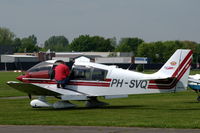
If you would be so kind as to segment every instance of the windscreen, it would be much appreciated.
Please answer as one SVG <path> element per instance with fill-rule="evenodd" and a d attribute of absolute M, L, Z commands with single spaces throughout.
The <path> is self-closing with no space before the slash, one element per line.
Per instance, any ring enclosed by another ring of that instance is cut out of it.
<path fill-rule="evenodd" d="M 48 70 L 48 71 L 52 68 L 53 64 L 54 63 L 42 62 L 38 64 L 29 69 L 28 72 L 35 72 Z"/>

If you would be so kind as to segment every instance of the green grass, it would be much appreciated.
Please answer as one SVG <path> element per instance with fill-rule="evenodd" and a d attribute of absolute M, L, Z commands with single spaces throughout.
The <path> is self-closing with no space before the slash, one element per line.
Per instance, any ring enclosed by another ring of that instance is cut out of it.
<path fill-rule="evenodd" d="M 200 104 L 196 100 L 197 95 L 190 89 L 185 92 L 174 93 L 160 94 L 155 94 L 133 95 L 127 98 L 119 99 L 113 99 L 109 100 L 99 99 L 102 101 L 107 102 L 111 105 L 101 108 L 94 108 L 92 109 L 84 107 L 84 102 L 72 102 L 80 106 L 73 109 L 58 110 L 54 109 L 35 109 L 30 107 L 30 99 L 0 99 L 0 124 L 3 125 L 57 125 L 90 126 L 111 126 L 134 127 L 145 127 L 168 128 L 200 128 Z M 20 73 L 4 72 L 0 72 L 0 96 L 20 96 L 24 94 L 14 90 L 8 87 L 4 82 L 11 80 L 15 80 L 15 77 Z M 57 100 L 54 98 L 48 98 L 51 102 Z M 199 73 L 199 71 L 192 72 L 192 74 Z"/>
<path fill-rule="evenodd" d="M 200 103 L 196 102 L 196 97 L 195 93 L 190 90 L 186 92 L 165 94 L 157 94 L 135 95 L 131 96 L 128 98 L 120 99 L 106 100 L 100 99 L 111 104 L 109 106 L 101 108 L 95 108 L 91 109 L 83 107 L 83 103 L 79 102 L 74 102 L 80 106 L 80 107 L 72 109 L 59 110 L 53 109 L 35 109 L 30 107 L 29 103 L 29 99 L 21 99 L 5 100 L 1 99 L 0 110 L 0 124 L 23 125 L 56 125 L 95 126 L 112 126 L 135 127 L 144 127 L 177 128 L 200 128 Z"/>
<path fill-rule="evenodd" d="M 190 73 L 190 75 L 199 74 L 200 74 L 200 70 L 191 70 Z"/>
<path fill-rule="evenodd" d="M 9 72 L 0 72 L 0 97 L 9 97 L 16 96 L 20 96 L 27 95 L 14 89 L 10 87 L 5 83 L 8 81 L 17 81 L 16 78 L 17 76 L 21 75 L 21 73 Z"/>

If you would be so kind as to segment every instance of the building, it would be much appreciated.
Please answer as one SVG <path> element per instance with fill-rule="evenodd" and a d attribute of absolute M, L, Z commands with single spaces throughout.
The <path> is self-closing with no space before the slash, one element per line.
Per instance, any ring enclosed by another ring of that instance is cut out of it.
<path fill-rule="evenodd" d="M 52 60 L 53 57 L 55 57 L 55 52 L 40 52 L 37 54 L 39 61 Z"/>
<path fill-rule="evenodd" d="M 95 56 L 90 56 L 86 55 L 88 56 L 84 55 L 72 55 L 74 56 L 62 57 L 54 57 L 51 59 L 56 60 L 62 60 L 66 62 L 74 61 L 78 61 L 91 62 L 95 62 L 95 58 L 97 57 L 101 57 L 97 55 Z"/>
<path fill-rule="evenodd" d="M 23 55 L 1 55 L 1 62 L 6 63 L 22 62 L 38 62 L 39 61 L 37 56 Z"/>
<path fill-rule="evenodd" d="M 129 57 L 133 56 L 133 53 L 131 52 L 56 52 L 55 55 L 55 57 L 69 57 L 74 58 L 72 57 L 82 56 L 80 55 L 85 56 L 92 56 L 107 57 L 111 57 L 109 56 L 116 57 Z"/>
<path fill-rule="evenodd" d="M 1 67 L 0 69 L 3 70 L 26 70 L 38 63 L 38 61 L 39 61 L 37 56 L 23 55 L 1 55 Z"/>
<path fill-rule="evenodd" d="M 127 63 L 132 63 L 130 64 L 134 63 L 134 57 L 102 57 L 104 58 L 100 57 L 96 57 L 98 58 L 95 58 L 95 62 L 98 63 L 111 64 L 122 63 L 120 64 Z"/>
<path fill-rule="evenodd" d="M 0 56 L 4 54 L 13 54 L 13 47 L 9 45 L 0 45 Z M 1 59 L 0 57 L 0 61 L 1 63 Z"/>
<path fill-rule="evenodd" d="M 14 50 L 12 46 L 8 45 L 0 45 L 0 55 L 5 54 L 13 54 L 13 50 Z"/>
<path fill-rule="evenodd" d="M 24 55 L 31 56 L 35 56 L 39 59 L 37 60 L 40 61 L 51 60 L 54 56 L 55 58 L 55 52 L 40 52 L 38 53 L 14 53 L 14 55 Z"/>

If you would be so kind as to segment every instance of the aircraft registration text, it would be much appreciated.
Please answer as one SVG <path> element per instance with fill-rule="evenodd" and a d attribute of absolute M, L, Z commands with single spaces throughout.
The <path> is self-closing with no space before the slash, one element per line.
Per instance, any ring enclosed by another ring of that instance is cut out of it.
<path fill-rule="evenodd" d="M 145 89 L 147 87 L 148 81 L 144 80 L 134 80 L 126 81 L 123 79 L 112 79 L 111 86 L 112 87 L 122 87 L 137 88 L 141 88 Z"/>

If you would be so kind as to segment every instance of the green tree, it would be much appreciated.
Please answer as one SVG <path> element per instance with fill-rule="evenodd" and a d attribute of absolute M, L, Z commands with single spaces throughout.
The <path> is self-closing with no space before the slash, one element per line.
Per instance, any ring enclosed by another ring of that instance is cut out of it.
<path fill-rule="evenodd" d="M 155 43 L 153 42 L 149 43 L 141 43 L 143 44 L 139 45 L 138 50 L 137 56 L 138 54 L 138 56 L 151 58 L 151 61 L 155 63 L 156 61 L 157 63 L 157 58 L 161 55 L 158 53 L 156 53 L 157 49 L 156 51 Z M 158 46 L 158 43 L 157 44 Z"/>
<path fill-rule="evenodd" d="M 47 40 L 45 41 L 44 46 L 45 49 L 48 49 L 59 52 L 64 51 L 69 51 L 68 45 L 69 43 L 68 39 L 64 36 L 52 36 Z"/>
<path fill-rule="evenodd" d="M 18 52 L 21 46 L 21 39 L 19 38 L 15 38 L 12 45 L 13 45 L 14 51 L 14 52 Z"/>
<path fill-rule="evenodd" d="M 18 48 L 18 52 L 38 52 L 40 48 L 36 45 L 37 43 L 37 39 L 34 35 L 30 35 L 32 36 L 26 37 L 21 39 L 21 45 L 19 49 Z"/>
<path fill-rule="evenodd" d="M 71 50 L 76 51 L 96 51 L 103 52 L 112 51 L 114 50 L 114 46 L 111 45 L 111 43 L 110 39 L 106 39 L 102 37 L 98 36 L 94 36 L 90 37 L 89 35 L 83 35 L 79 36 L 80 37 L 74 39 L 70 45 L 71 49 Z"/>
<path fill-rule="evenodd" d="M 0 27 L 0 45 L 11 45 L 12 44 L 15 37 L 15 34 L 12 32 L 7 28 Z"/>
<path fill-rule="evenodd" d="M 175 40 L 177 41 L 172 41 L 158 42 L 142 43 L 138 48 L 138 56 L 143 56 L 151 58 L 152 62 L 155 63 L 162 63 L 166 62 L 173 53 L 178 49 L 189 49 L 193 50 L 193 62 L 200 59 L 197 58 L 199 58 L 198 56 L 200 53 L 200 46 L 196 42 L 188 41 L 181 41 Z"/>
<path fill-rule="evenodd" d="M 110 42 L 113 47 L 116 47 L 117 45 L 117 41 L 116 37 L 112 37 L 114 38 L 109 38 Z"/>
<path fill-rule="evenodd" d="M 197 64 L 196 63 L 198 62 L 199 58 L 200 50 L 199 52 L 200 48 L 199 50 L 199 44 L 195 43 L 197 42 L 191 41 L 182 41 L 183 48 L 186 49 L 191 49 L 193 52 L 193 63 Z"/>
<path fill-rule="evenodd" d="M 162 61 L 166 61 L 169 57 L 170 58 L 173 53 L 178 49 L 184 48 L 183 47 L 183 43 L 182 45 L 181 41 L 176 40 L 174 41 L 166 41 L 162 42 L 165 47 L 165 48 L 163 52 L 164 56 L 164 60 Z"/>
<path fill-rule="evenodd" d="M 121 38 L 121 39 L 118 46 L 117 47 L 115 51 L 120 52 L 134 52 L 135 55 L 137 55 L 137 49 L 140 44 L 144 42 L 142 39 L 136 37 L 134 38 Z"/>

